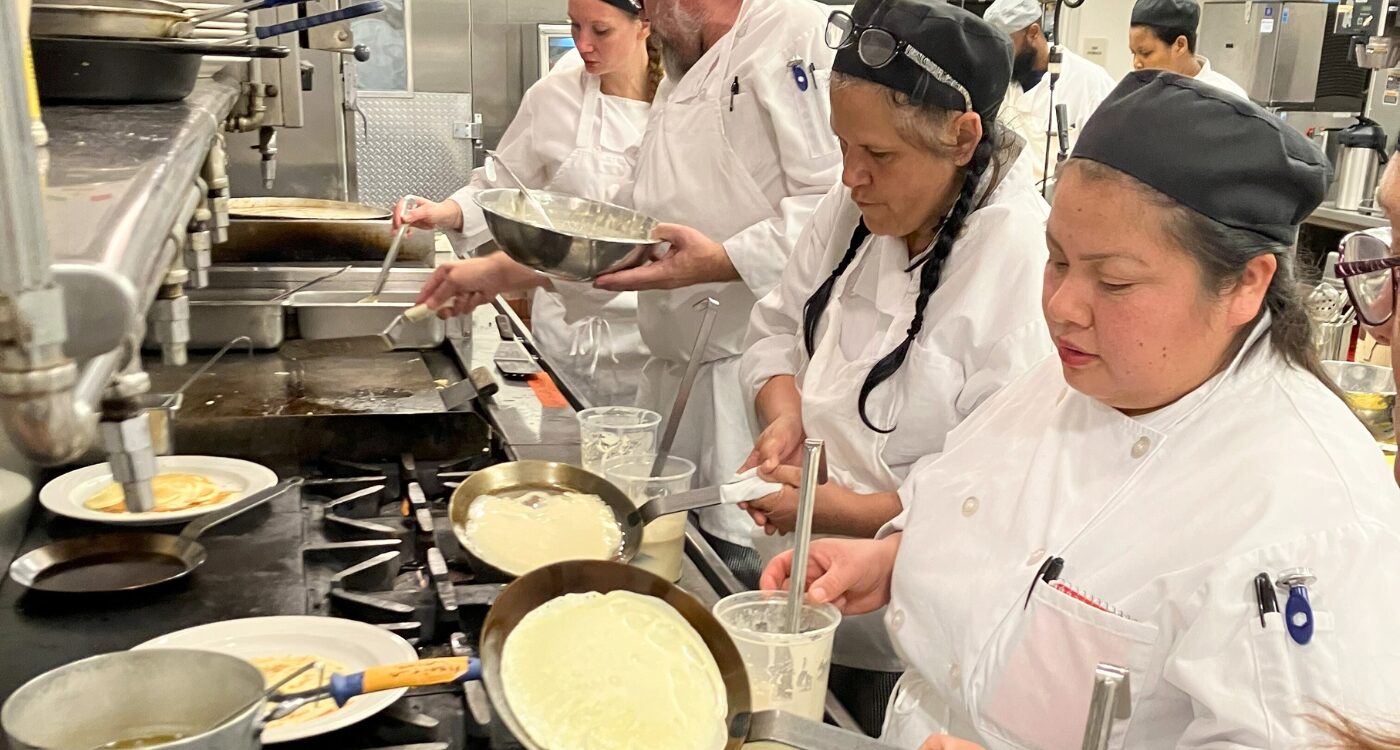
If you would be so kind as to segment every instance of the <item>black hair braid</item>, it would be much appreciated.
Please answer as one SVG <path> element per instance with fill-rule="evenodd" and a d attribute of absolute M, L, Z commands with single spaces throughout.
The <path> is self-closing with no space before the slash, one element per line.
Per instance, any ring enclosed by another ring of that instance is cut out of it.
<path fill-rule="evenodd" d="M 929 299 L 940 283 L 943 266 L 963 228 L 964 222 L 973 209 L 973 204 L 982 176 L 991 165 L 994 147 L 991 128 L 984 127 L 983 136 L 968 167 L 960 194 L 941 226 L 933 250 L 920 269 L 920 287 L 911 324 L 902 343 L 876 363 L 871 369 L 861 387 L 858 402 L 859 414 L 863 423 L 873 431 L 884 434 L 892 433 L 896 427 L 882 428 L 872 424 L 866 414 L 867 401 L 874 389 L 897 372 L 905 360 L 910 348 L 923 326 L 925 310 Z"/>
<path fill-rule="evenodd" d="M 836 282 L 849 266 L 863 243 L 870 233 L 862 217 L 853 233 L 847 250 L 827 279 L 813 292 L 804 305 L 803 314 L 803 327 L 804 341 L 809 357 L 813 354 L 815 346 L 816 331 L 832 294 Z"/>

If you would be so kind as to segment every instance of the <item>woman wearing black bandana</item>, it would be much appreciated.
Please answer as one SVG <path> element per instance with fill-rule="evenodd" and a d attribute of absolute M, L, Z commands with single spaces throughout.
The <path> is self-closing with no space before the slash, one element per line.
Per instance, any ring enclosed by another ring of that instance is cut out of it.
<path fill-rule="evenodd" d="M 1036 301 L 1045 259 L 1044 223 L 1048 210 L 1023 171 L 1009 170 L 1022 142 L 995 119 L 1010 80 L 1011 52 L 1008 38 L 967 11 L 934 0 L 869 0 L 856 4 L 852 17 L 838 11 L 830 19 L 827 43 L 838 49 L 831 88 L 832 122 L 843 149 L 844 175 L 817 210 L 775 290 L 754 307 L 742 370 L 764 428 L 745 467 L 777 485 L 756 486 L 746 507 L 758 525 L 756 548 L 768 558 L 789 543 L 795 507 L 798 453 L 803 437 L 824 439 L 832 480 L 818 491 L 815 528 L 820 533 L 868 537 L 901 510 L 893 493 L 917 459 L 940 452 L 945 436 L 982 401 L 1050 351 Z M 847 620 L 837 634 L 831 685 L 869 730 L 878 730 L 885 700 L 901 666 L 875 614 Z"/>
<path fill-rule="evenodd" d="M 569 0 L 568 7 L 576 48 L 527 91 L 496 152 L 528 186 L 608 202 L 631 191 L 637 150 L 662 73 L 661 59 L 639 0 Z M 464 314 L 500 293 L 533 290 L 532 330 L 543 353 L 593 405 L 633 404 L 638 372 L 648 356 L 637 323 L 637 294 L 604 292 L 585 284 L 552 280 L 510 260 L 504 253 L 494 253 L 440 266 L 420 294 L 419 301 L 446 308 L 439 314 Z M 513 186 L 503 173 L 496 182 L 477 168 L 469 184 L 442 202 L 420 200 L 414 209 L 396 211 L 396 220 L 446 232 L 460 253 L 471 251 L 490 240 L 484 216 L 472 199 L 480 189 Z"/>

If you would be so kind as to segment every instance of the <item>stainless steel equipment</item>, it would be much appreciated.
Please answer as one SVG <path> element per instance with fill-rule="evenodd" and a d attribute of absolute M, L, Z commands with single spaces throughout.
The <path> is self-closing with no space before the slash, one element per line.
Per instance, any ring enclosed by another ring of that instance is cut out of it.
<path fill-rule="evenodd" d="M 293 294 L 289 303 L 296 315 L 300 338 L 308 340 L 342 339 L 378 334 L 397 322 L 399 317 L 415 305 L 416 292 L 384 292 L 375 303 L 362 303 L 360 292 L 312 291 Z M 422 320 L 406 322 L 398 327 L 396 349 L 417 349 L 437 347 L 443 343 L 447 335 L 447 322 L 434 316 Z"/>
<path fill-rule="evenodd" d="M 1359 0 L 1339 6 L 1334 26 L 1335 33 L 1350 36 L 1357 64 L 1364 68 L 1380 70 L 1395 67 L 1400 61 L 1400 46 L 1396 46 L 1400 31 L 1397 27 L 1397 7 L 1386 0 Z"/>
<path fill-rule="evenodd" d="M 1266 106 L 1313 103 L 1316 93 L 1323 41 L 1327 31 L 1328 4 L 1309 0 L 1282 2 L 1251 2 L 1227 0 L 1209 0 L 1203 4 L 1197 51 L 1211 61 L 1212 67 L 1240 83 L 1252 99 Z"/>
<path fill-rule="evenodd" d="M 265 688 L 260 670 L 235 656 L 214 652 L 171 649 L 117 651 L 77 661 L 36 677 L 9 696 L 0 715 L 9 744 L 17 750 L 107 747 L 118 741 L 176 735 L 183 738 L 159 746 L 173 750 L 256 750 L 260 745 L 258 737 L 264 706 L 256 699 Z M 75 706 L 82 706 L 82 721 L 55 720 L 73 711 Z M 241 706 L 242 712 L 229 719 L 224 719 Z"/>
<path fill-rule="evenodd" d="M 1344 210 L 1355 210 L 1372 203 L 1377 181 L 1388 159 L 1386 146 L 1387 138 L 1384 129 L 1376 122 L 1363 116 L 1358 116 L 1357 122 L 1340 131 L 1336 137 L 1339 147 L 1339 156 L 1335 168 L 1335 207 Z"/>
<path fill-rule="evenodd" d="M 550 276 L 570 281 L 590 281 L 601 274 L 634 267 L 644 262 L 661 241 L 651 238 L 658 221 L 631 210 L 605 203 L 546 191 L 533 191 L 558 228 L 556 232 L 540 226 L 518 189 L 491 189 L 479 192 L 474 200 L 484 213 L 491 236 L 512 260 Z"/>

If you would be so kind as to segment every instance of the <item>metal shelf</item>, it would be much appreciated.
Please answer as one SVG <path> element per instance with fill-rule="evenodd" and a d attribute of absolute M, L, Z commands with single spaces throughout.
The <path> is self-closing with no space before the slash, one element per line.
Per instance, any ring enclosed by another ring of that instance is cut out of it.
<path fill-rule="evenodd" d="M 1354 231 L 1389 226 L 1387 218 L 1338 209 L 1325 205 L 1316 209 L 1303 223 L 1345 231 Z"/>

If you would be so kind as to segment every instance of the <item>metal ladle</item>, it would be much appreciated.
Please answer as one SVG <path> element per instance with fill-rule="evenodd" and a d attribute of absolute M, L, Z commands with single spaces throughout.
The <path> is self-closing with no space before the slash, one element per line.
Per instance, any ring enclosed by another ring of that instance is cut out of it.
<path fill-rule="evenodd" d="M 669 456 L 699 368 L 704 350 L 707 348 L 719 307 L 719 302 L 710 296 L 693 306 L 698 310 L 703 308 L 701 324 L 674 402 L 664 428 L 651 471 L 653 477 L 660 475 Z"/>
<path fill-rule="evenodd" d="M 546 212 L 543 206 L 528 187 L 524 184 L 494 151 L 486 151 L 487 159 L 485 166 L 487 178 L 494 183 L 497 179 L 496 165 L 500 166 L 507 176 L 523 194 L 532 207 L 543 221 L 546 227 L 551 230 L 556 229 Z"/>

